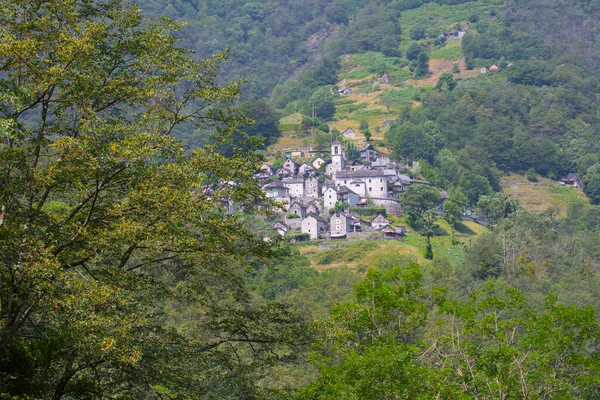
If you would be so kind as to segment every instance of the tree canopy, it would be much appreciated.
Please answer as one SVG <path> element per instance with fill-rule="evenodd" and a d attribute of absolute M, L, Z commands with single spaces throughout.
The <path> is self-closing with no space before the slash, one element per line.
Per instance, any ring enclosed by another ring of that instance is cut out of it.
<path fill-rule="evenodd" d="M 252 151 L 239 151 L 232 138 L 239 124 L 248 121 L 227 105 L 239 94 L 239 81 L 220 87 L 213 80 L 224 53 L 204 61 L 192 61 L 173 34 L 180 26 L 171 20 L 145 20 L 136 7 L 110 2 L 57 0 L 49 1 L 1 2 L 0 94 L 0 385 L 3 395 L 25 398 L 154 397 L 211 397 L 252 395 L 255 365 L 271 358 L 268 348 L 285 345 L 297 323 L 281 305 L 257 304 L 240 280 L 248 264 L 262 265 L 275 249 L 245 225 L 239 216 L 229 214 L 227 204 L 253 209 L 262 196 L 251 175 L 260 158 Z M 213 144 L 189 153 L 171 135 L 176 125 L 187 124 L 214 133 Z M 220 146 L 233 146 L 231 158 L 220 156 Z M 183 326 L 173 316 L 179 313 L 190 317 Z"/>

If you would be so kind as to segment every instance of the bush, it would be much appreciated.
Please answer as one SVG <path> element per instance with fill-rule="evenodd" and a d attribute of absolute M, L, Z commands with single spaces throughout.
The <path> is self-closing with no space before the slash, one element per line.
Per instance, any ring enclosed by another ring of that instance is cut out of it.
<path fill-rule="evenodd" d="M 352 206 L 354 207 L 350 207 L 350 212 L 353 213 L 357 214 L 360 216 L 375 216 L 378 214 L 383 214 L 385 217 L 387 212 L 384 207 L 360 207 Z"/>
<path fill-rule="evenodd" d="M 296 219 L 301 217 L 297 214 L 293 213 L 288 213 L 286 216 L 287 219 Z"/>
<path fill-rule="evenodd" d="M 538 176 L 536 172 L 533 168 L 531 168 L 527 170 L 526 175 L 527 180 L 531 182 L 538 182 Z"/>

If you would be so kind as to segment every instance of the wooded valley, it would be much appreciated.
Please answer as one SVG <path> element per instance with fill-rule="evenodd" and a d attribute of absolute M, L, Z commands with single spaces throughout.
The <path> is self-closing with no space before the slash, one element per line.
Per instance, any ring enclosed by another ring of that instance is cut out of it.
<path fill-rule="evenodd" d="M 0 399 L 351 399 L 591 399 L 600 397 L 600 0 L 261 0 L 143 0 L 136 4 L 112 0 L 0 1 Z M 303 230 L 311 220 L 319 231 Z M 382 186 L 369 185 L 377 176 Z"/>

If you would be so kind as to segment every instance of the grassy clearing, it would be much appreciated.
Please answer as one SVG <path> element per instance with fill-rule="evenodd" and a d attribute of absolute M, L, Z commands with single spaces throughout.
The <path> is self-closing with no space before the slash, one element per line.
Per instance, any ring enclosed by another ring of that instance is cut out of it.
<path fill-rule="evenodd" d="M 447 43 L 446 46 L 436 50 L 431 53 L 429 57 L 432 59 L 456 60 L 463 55 L 462 54 L 461 40 L 452 40 Z"/>
<path fill-rule="evenodd" d="M 493 19 L 489 15 L 489 11 L 493 9 L 497 11 L 501 10 L 503 2 L 495 0 L 481 0 L 477 2 L 469 2 L 462 4 L 450 6 L 448 5 L 440 5 L 436 3 L 427 3 L 416 9 L 404 11 L 401 15 L 399 22 L 405 32 L 409 32 L 411 27 L 416 24 L 423 26 L 430 35 L 436 35 L 449 30 L 457 23 L 465 23 L 471 14 L 477 14 L 480 20 L 486 18 Z"/>
<path fill-rule="evenodd" d="M 509 175 L 503 177 L 501 181 L 503 192 L 508 194 L 519 202 L 526 210 L 534 212 L 541 212 L 546 210 L 550 207 L 554 207 L 560 210 L 559 216 L 565 216 L 568 206 L 571 202 L 580 200 L 589 201 L 581 189 L 562 185 L 558 182 L 548 179 L 540 177 L 538 182 L 528 182 L 524 176 L 516 175 Z"/>
<path fill-rule="evenodd" d="M 339 75 L 339 79 L 363 79 L 373 74 L 369 71 L 365 69 L 358 69 L 360 70 L 355 70 L 344 73 Z"/>
<path fill-rule="evenodd" d="M 402 105 L 411 104 L 415 94 L 418 91 L 414 88 L 408 88 L 410 89 L 398 90 L 392 90 L 384 92 L 381 96 L 381 102 L 386 105 L 393 107 Z"/>
<path fill-rule="evenodd" d="M 426 262 L 423 256 L 426 245 L 426 238 L 411 229 L 406 220 L 406 216 L 388 216 L 392 224 L 403 225 L 407 226 L 409 231 L 402 242 L 390 240 L 386 241 L 369 241 L 358 239 L 349 239 L 338 241 L 322 241 L 321 244 L 325 246 L 337 246 L 329 249 L 322 249 L 318 245 L 310 244 L 299 245 L 300 251 L 309 258 L 313 267 L 319 270 L 344 266 L 359 269 L 376 265 L 380 258 L 391 256 L 409 256 L 420 262 Z M 450 260 L 453 264 L 458 265 L 464 261 L 464 248 L 478 236 L 488 229 L 470 221 L 464 221 L 457 226 L 456 238 L 460 243 L 453 246 L 450 232 L 450 228 L 445 220 L 441 219 L 438 222 L 440 226 L 436 236 L 432 238 L 432 245 L 434 252 L 434 256 L 444 257 Z"/>

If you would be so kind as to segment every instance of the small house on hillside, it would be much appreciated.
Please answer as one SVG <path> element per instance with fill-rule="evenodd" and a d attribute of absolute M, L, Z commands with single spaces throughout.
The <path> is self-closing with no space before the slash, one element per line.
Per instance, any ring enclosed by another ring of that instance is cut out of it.
<path fill-rule="evenodd" d="M 342 136 L 348 138 L 356 138 L 356 132 L 351 128 L 349 127 L 342 132 Z"/>
<path fill-rule="evenodd" d="M 384 217 L 382 214 L 378 214 L 371 222 L 371 227 L 376 230 L 379 230 L 387 226 L 391 223 L 391 221 Z"/>
<path fill-rule="evenodd" d="M 489 71 L 499 71 L 499 67 L 494 64 L 491 67 L 490 65 Z"/>
<path fill-rule="evenodd" d="M 579 177 L 572 173 L 571 173 L 566 176 L 567 177 L 562 177 L 560 180 L 561 184 L 566 185 L 571 185 L 575 187 L 582 187 L 582 183 Z"/>
<path fill-rule="evenodd" d="M 380 83 L 382 83 L 386 84 L 390 82 L 390 79 L 388 75 L 384 73 L 379 79 L 378 79 Z"/>
<path fill-rule="evenodd" d="M 481 73 L 483 74 L 488 72 L 487 68 L 485 66 L 481 66 L 480 70 L 480 74 Z"/>

